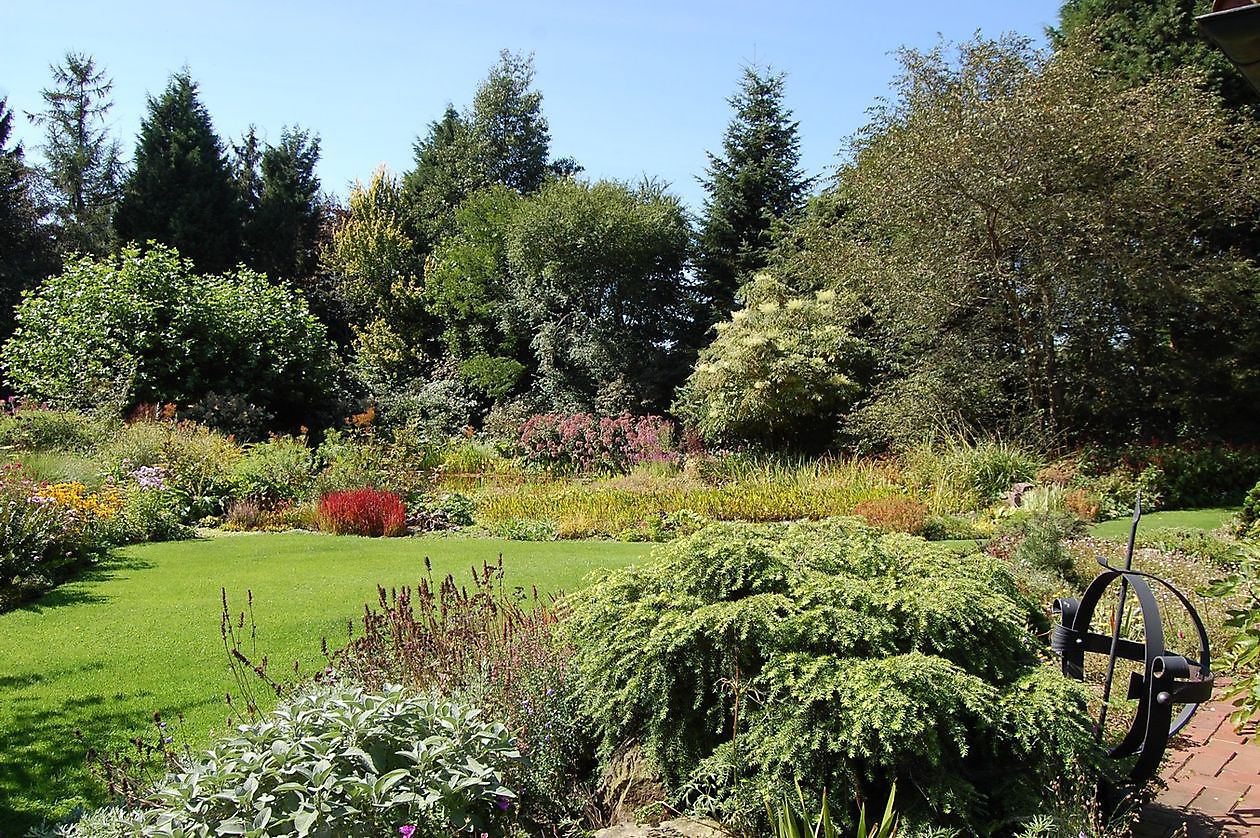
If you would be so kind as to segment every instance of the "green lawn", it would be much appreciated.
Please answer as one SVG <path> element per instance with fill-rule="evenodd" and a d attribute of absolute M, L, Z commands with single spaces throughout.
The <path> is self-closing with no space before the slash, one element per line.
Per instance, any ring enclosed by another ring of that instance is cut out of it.
<path fill-rule="evenodd" d="M 348 625 L 376 595 L 376 586 L 412 584 L 424 574 L 423 559 L 430 556 L 437 576 L 450 572 L 467 579 L 468 568 L 503 556 L 506 586 L 536 586 L 546 592 L 577 589 L 589 572 L 631 564 L 650 549 L 650 545 L 603 542 L 528 543 L 483 539 L 427 538 L 381 540 L 296 533 L 228 536 L 190 542 L 144 545 L 123 550 L 118 560 L 20 610 L 0 616 L 0 836 L 21 836 L 29 824 L 44 816 L 59 816 L 78 802 L 98 795 L 83 765 L 84 746 L 72 736 L 77 729 L 93 747 L 122 746 L 131 736 L 147 734 L 155 710 L 171 721 L 182 711 L 190 740 L 197 746 L 226 721 L 223 693 L 233 688 L 219 631 L 221 588 L 226 588 L 232 610 L 242 609 L 252 589 L 259 647 L 281 672 L 298 659 L 306 673 L 320 667 L 319 640 L 326 635 L 332 648 L 343 644 Z"/>
<path fill-rule="evenodd" d="M 1237 508 L 1205 508 L 1207 509 L 1176 510 L 1143 514 L 1139 527 L 1139 534 L 1161 528 L 1189 528 L 1209 531 L 1217 529 L 1224 524 L 1237 512 Z M 1096 537 L 1126 542 L 1131 529 L 1131 517 L 1098 523 L 1090 528 L 1090 534 Z"/>

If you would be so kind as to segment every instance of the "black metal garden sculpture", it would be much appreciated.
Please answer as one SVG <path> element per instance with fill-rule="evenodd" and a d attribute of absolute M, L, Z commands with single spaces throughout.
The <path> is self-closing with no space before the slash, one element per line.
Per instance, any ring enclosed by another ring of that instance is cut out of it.
<path fill-rule="evenodd" d="M 1124 569 L 1115 568 L 1100 556 L 1098 560 L 1105 570 L 1091 582 L 1080 599 L 1065 598 L 1054 601 L 1053 612 L 1057 620 L 1051 635 L 1051 647 L 1061 658 L 1064 675 L 1082 681 L 1085 676 L 1085 655 L 1092 654 L 1107 655 L 1102 704 L 1097 729 L 1098 740 L 1104 739 L 1117 659 L 1140 664 L 1130 673 L 1127 698 L 1137 703 L 1128 730 L 1116 743 L 1107 745 L 1107 756 L 1116 759 L 1136 757 L 1128 773 L 1127 787 L 1105 789 L 1113 805 L 1134 789 L 1139 789 L 1155 776 L 1171 736 L 1185 726 L 1201 703 L 1211 698 L 1214 679 L 1210 669 L 1209 641 L 1202 621 L 1187 597 L 1163 579 L 1132 569 L 1134 546 L 1141 510 L 1140 493 L 1135 504 Z M 1196 637 L 1198 648 L 1192 657 L 1168 649 L 1164 620 L 1153 587 L 1166 590 L 1187 615 Z M 1107 635 L 1092 629 L 1097 610 L 1108 589 L 1118 581 L 1119 593 Z M 1122 638 L 1129 590 L 1137 599 L 1141 614 L 1140 640 Z M 1182 709 L 1174 716 L 1176 706 Z"/>

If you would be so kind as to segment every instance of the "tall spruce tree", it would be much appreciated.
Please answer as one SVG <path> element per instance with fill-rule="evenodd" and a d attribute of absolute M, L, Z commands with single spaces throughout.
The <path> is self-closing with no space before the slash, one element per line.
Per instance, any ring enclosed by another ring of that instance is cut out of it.
<path fill-rule="evenodd" d="M 14 306 L 23 290 L 33 287 L 48 274 L 57 270 L 50 237 L 40 223 L 42 214 L 35 197 L 33 171 L 25 164 L 23 147 L 19 143 L 9 147 L 13 116 L 5 98 L 0 98 L 0 336 L 7 336 L 12 330 Z"/>
<path fill-rule="evenodd" d="M 324 209 L 320 197 L 320 181 L 314 170 L 319 158 L 319 138 L 307 131 L 295 128 L 283 130 L 279 143 L 261 152 L 256 199 L 252 212 L 245 222 L 245 241 L 250 265 L 272 278 L 296 279 L 307 276 L 315 269 L 317 260 L 316 246 L 324 216 Z"/>
<path fill-rule="evenodd" d="M 153 240 L 174 246 L 203 272 L 216 272 L 228 269 L 241 259 L 241 200 L 221 142 L 214 132 L 208 112 L 198 98 L 196 85 L 186 71 L 176 74 L 160 97 L 148 99 L 149 115 L 142 124 L 133 167 L 115 217 L 116 233 L 123 242 Z"/>
<path fill-rule="evenodd" d="M 1245 79 L 1227 59 L 1201 35 L 1194 21 L 1196 15 L 1210 11 L 1212 4 L 1209 0 L 1066 0 L 1059 10 L 1059 26 L 1050 32 L 1055 49 L 1062 48 L 1074 35 L 1087 34 L 1097 42 L 1100 64 L 1105 70 L 1134 84 L 1144 83 L 1161 74 L 1188 67 L 1196 68 L 1206 74 L 1208 87 L 1220 95 L 1231 108 L 1256 105 L 1260 101 Z"/>
<path fill-rule="evenodd" d="M 701 333 L 733 310 L 738 289 L 749 276 L 766 265 L 771 245 L 771 228 L 776 220 L 790 218 L 802 210 L 812 182 L 800 167 L 798 126 L 783 103 L 784 76 L 759 67 L 745 67 L 739 91 L 728 101 L 736 112 L 726 131 L 721 156 L 710 153 L 706 177 L 701 180 L 707 194 L 698 245 L 697 264 L 703 308 L 696 320 Z"/>
<path fill-rule="evenodd" d="M 62 253 L 80 252 L 101 255 L 113 248 L 112 218 L 119 196 L 123 170 L 118 142 L 109 135 L 104 121 L 113 104 L 109 97 L 113 84 L 90 55 L 67 52 L 63 64 L 50 66 L 54 86 L 41 91 L 47 109 L 30 117 L 33 123 L 45 127 L 46 137 L 42 149 L 45 162 L 42 173 L 57 224 L 58 246 Z"/>

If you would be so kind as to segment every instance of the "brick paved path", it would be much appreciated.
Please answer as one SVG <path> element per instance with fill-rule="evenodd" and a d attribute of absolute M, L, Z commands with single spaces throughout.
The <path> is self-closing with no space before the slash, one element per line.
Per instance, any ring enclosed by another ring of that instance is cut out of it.
<path fill-rule="evenodd" d="M 1228 722 L 1229 704 L 1215 701 L 1201 707 L 1189 724 L 1173 741 L 1161 775 L 1168 786 L 1143 811 L 1140 822 L 1134 832 L 1135 838 L 1165 838 L 1176 835 L 1197 838 L 1260 838 L 1260 744 L 1254 724 L 1238 735 Z"/>

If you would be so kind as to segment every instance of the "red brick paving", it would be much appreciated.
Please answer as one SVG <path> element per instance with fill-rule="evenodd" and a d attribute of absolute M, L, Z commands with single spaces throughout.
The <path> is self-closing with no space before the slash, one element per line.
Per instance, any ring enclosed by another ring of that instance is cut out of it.
<path fill-rule="evenodd" d="M 1260 838 L 1260 744 L 1254 724 L 1236 734 L 1228 722 L 1228 714 L 1233 708 L 1224 702 L 1214 701 L 1202 706 L 1184 730 L 1173 741 L 1161 775 L 1167 786 L 1143 810 L 1141 818 L 1133 833 L 1136 838 Z"/>

